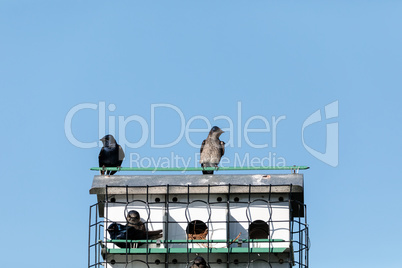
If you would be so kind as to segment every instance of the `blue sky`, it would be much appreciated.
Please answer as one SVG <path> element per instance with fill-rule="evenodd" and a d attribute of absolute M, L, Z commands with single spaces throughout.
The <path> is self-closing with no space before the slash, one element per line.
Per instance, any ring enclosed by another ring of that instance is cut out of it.
<path fill-rule="evenodd" d="M 97 198 L 88 194 L 95 173 L 88 168 L 96 166 L 99 147 L 81 148 L 73 144 L 66 135 L 66 117 L 78 104 L 96 108 L 79 110 L 67 126 L 76 139 L 84 143 L 97 142 L 100 133 L 116 129 L 115 134 L 134 144 L 144 142 L 139 148 L 125 147 L 126 154 L 154 160 L 173 154 L 193 161 L 198 151 L 180 131 L 187 128 L 208 128 L 203 118 L 213 125 L 230 128 L 229 121 L 213 119 L 218 116 L 231 119 L 235 126 L 220 137 L 227 142 L 233 133 L 233 143 L 227 149 L 228 166 L 232 165 L 236 156 L 262 159 L 269 156 L 288 165 L 307 165 L 312 168 L 305 172 L 305 200 L 307 204 L 311 243 L 310 260 L 311 267 L 373 267 L 397 266 L 399 239 L 399 190 L 402 186 L 399 173 L 401 138 L 400 90 L 402 83 L 402 38 L 400 34 L 402 4 L 396 1 L 182 1 L 3 1 L 0 5 L 0 86 L 3 100 L 0 109 L 2 152 L 0 156 L 3 168 L 1 213 L 2 263 L 7 266 L 26 267 L 39 260 L 45 263 L 58 263 L 58 267 L 71 267 L 71 262 L 80 267 L 87 266 L 88 210 Z M 329 123 L 339 127 L 337 134 L 339 143 L 333 156 L 340 162 L 334 167 L 313 156 L 302 143 L 302 128 L 304 123 L 317 110 L 321 110 L 322 120 L 304 129 L 304 143 L 323 154 L 327 145 L 326 128 Z M 247 120 L 254 117 L 248 127 L 262 129 L 269 125 L 270 131 L 249 134 L 247 138 L 255 145 L 269 144 L 263 149 L 247 144 L 244 130 Z M 337 117 L 325 119 L 324 106 L 338 101 Z M 154 119 L 153 137 L 156 144 L 167 144 L 178 139 L 177 143 L 166 148 L 156 148 L 151 143 L 151 123 Z M 201 144 L 206 132 L 188 134 L 193 144 Z M 100 108 L 105 105 L 105 130 L 99 124 Z M 282 118 L 273 131 L 273 118 Z M 123 167 L 135 163 L 126 157 Z M 129 118 L 135 120 L 125 125 L 119 123 Z M 180 119 L 180 113 L 184 119 L 184 127 Z"/>

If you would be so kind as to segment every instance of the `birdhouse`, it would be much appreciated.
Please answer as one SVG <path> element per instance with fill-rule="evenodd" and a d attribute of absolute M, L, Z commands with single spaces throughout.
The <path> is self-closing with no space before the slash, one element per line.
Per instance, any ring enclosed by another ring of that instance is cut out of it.
<path fill-rule="evenodd" d="M 94 177 L 90 193 L 97 195 L 97 203 L 90 207 L 89 232 L 89 267 L 125 268 L 130 267 L 158 268 L 165 267 L 178 268 L 199 267 L 193 263 L 198 255 L 206 261 L 206 267 L 237 268 L 256 267 L 308 267 L 308 230 L 304 200 L 304 174 L 293 173 L 288 174 L 256 175 L 130 175 L 98 176 Z"/>

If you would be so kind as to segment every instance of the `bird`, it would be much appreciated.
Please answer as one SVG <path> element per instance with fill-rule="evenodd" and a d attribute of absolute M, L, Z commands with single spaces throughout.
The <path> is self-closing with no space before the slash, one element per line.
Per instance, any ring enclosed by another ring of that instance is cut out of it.
<path fill-rule="evenodd" d="M 193 263 L 191 267 L 189 268 L 207 268 L 207 266 L 206 262 L 204 258 L 200 256 L 197 256 L 193 261 Z"/>
<path fill-rule="evenodd" d="M 217 168 L 221 158 L 225 152 L 225 142 L 221 141 L 219 138 L 222 133 L 225 133 L 218 126 L 213 126 L 210 131 L 207 138 L 203 141 L 200 150 L 200 162 L 202 168 L 207 167 L 213 167 Z M 213 170 L 202 170 L 203 174 L 213 174 Z"/>
<path fill-rule="evenodd" d="M 107 135 L 100 139 L 102 141 L 103 145 L 99 154 L 99 167 L 118 167 L 120 168 L 122 163 L 125 156 L 124 152 L 122 148 L 116 141 L 113 135 Z M 106 175 L 112 175 L 116 173 L 118 171 L 106 171 Z M 105 170 L 100 170 L 101 175 L 105 175 Z"/>
<path fill-rule="evenodd" d="M 164 235 L 162 234 L 163 230 L 162 229 L 153 231 L 147 231 L 144 224 L 140 219 L 140 214 L 136 210 L 132 210 L 128 212 L 126 219 L 127 223 L 126 225 L 113 222 L 108 226 L 107 230 L 110 236 L 110 240 L 146 240 L 144 239 L 152 240 L 159 239 Z M 122 242 L 116 242 L 115 245 L 121 248 L 132 247 L 139 247 L 144 243 L 129 243 L 129 244 Z"/>
<path fill-rule="evenodd" d="M 102 240 L 98 240 L 98 244 L 100 245 L 101 249 L 101 255 L 104 260 L 106 260 L 107 252 L 106 246 L 105 245 Z"/>
<path fill-rule="evenodd" d="M 133 236 L 132 231 L 129 231 L 129 228 L 126 228 L 126 226 L 121 224 L 115 223 L 117 222 L 113 222 L 108 226 L 107 230 L 110 236 L 110 239 L 113 240 L 132 240 L 131 236 Z M 121 248 L 126 248 L 127 246 L 127 243 L 123 242 L 114 242 L 116 246 L 120 247 Z M 130 245 L 127 247 L 131 247 L 131 245 Z"/>
<path fill-rule="evenodd" d="M 154 240 L 162 237 L 164 235 L 162 234 L 163 230 L 161 229 L 153 231 L 147 231 L 143 222 L 141 221 L 139 212 L 135 210 L 130 210 L 127 214 L 126 221 L 127 219 L 127 226 L 131 227 L 138 231 L 136 235 L 142 237 L 141 239 L 147 239 L 147 234 L 149 240 Z"/>

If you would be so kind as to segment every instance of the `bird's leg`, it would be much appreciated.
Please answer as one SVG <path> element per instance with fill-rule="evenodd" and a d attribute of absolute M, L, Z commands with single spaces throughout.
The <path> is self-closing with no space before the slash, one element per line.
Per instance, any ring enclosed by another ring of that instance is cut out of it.
<path fill-rule="evenodd" d="M 215 169 L 217 172 L 219 168 L 218 164 L 215 164 Z"/>
<path fill-rule="evenodd" d="M 104 171 L 105 166 L 103 164 L 102 169 L 100 172 L 102 176 L 103 175 L 105 174 L 105 169 Z"/>

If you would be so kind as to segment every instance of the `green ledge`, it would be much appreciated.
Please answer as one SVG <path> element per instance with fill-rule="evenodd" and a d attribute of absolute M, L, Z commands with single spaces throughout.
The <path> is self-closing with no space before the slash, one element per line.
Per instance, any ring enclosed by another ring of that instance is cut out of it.
<path fill-rule="evenodd" d="M 126 243 L 124 242 L 133 243 L 159 243 L 163 244 L 167 243 L 170 244 L 197 243 L 231 243 L 231 244 L 240 242 L 237 240 L 230 240 L 228 241 L 223 239 L 221 240 L 109 240 L 106 242 L 111 243 Z M 264 242 L 272 243 L 275 242 L 285 242 L 285 240 L 281 239 L 245 239 L 240 241 L 243 243 Z"/>
<path fill-rule="evenodd" d="M 89 169 L 91 170 L 98 171 L 102 170 L 113 171 L 153 171 L 151 172 L 158 171 L 194 171 L 211 170 L 215 170 L 217 169 L 213 167 L 209 167 L 201 168 L 203 167 L 173 168 L 150 167 L 146 168 L 135 168 L 123 167 L 119 168 L 115 167 L 104 167 L 106 168 L 98 167 L 93 167 Z M 227 171 L 234 170 L 306 170 L 310 168 L 307 166 L 286 166 L 280 167 L 266 166 L 262 166 L 260 167 L 219 167 L 218 171 L 225 170 L 229 170 Z"/>
<path fill-rule="evenodd" d="M 288 248 L 250 248 L 235 247 L 231 248 L 173 248 L 127 248 L 111 249 L 107 249 L 107 254 L 163 254 L 195 253 L 203 254 L 210 253 L 222 253 L 226 254 L 229 253 L 233 254 L 238 253 L 283 253 Z"/>

